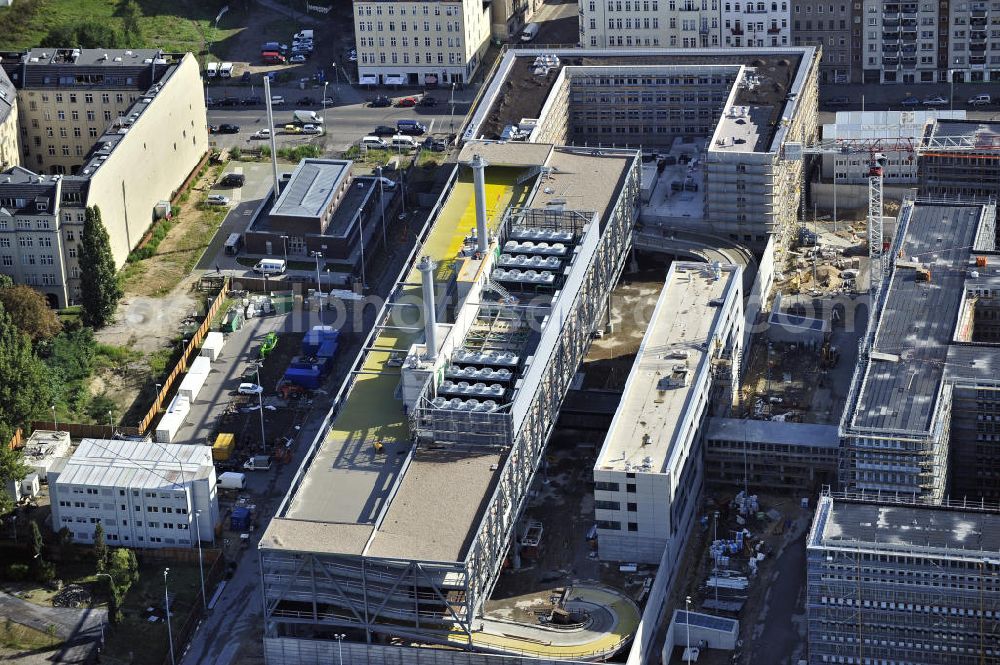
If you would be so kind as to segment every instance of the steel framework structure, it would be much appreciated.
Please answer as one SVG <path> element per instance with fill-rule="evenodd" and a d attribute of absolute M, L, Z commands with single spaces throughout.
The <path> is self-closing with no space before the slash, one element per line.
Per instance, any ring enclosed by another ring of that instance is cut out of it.
<path fill-rule="evenodd" d="M 599 224 L 594 212 L 583 215 L 597 234 L 596 249 L 588 265 L 575 268 L 585 271 L 576 292 L 563 294 L 562 319 L 548 324 L 559 326 L 555 347 L 533 361 L 542 365 L 541 377 L 515 432 L 509 413 L 467 414 L 473 416 L 490 416 L 491 434 L 469 444 L 417 440 L 403 465 L 409 465 L 416 452 L 444 448 L 452 455 L 500 454 L 491 488 L 461 561 L 412 560 L 285 549 L 261 549 L 261 570 L 267 635 L 272 637 L 300 634 L 305 625 L 316 631 L 351 628 L 364 632 L 369 642 L 377 633 L 432 643 L 454 644 L 455 631 L 465 635 L 470 647 L 475 619 L 496 582 L 531 483 L 571 381 L 589 347 L 596 322 L 604 315 L 608 296 L 621 273 L 631 245 L 632 229 L 638 213 L 640 163 L 635 151 L 615 151 L 632 158 L 612 209 Z M 511 223 L 540 226 L 560 220 L 580 227 L 580 211 L 512 210 L 500 229 L 508 229 Z M 416 413 L 410 425 L 421 429 L 429 414 Z M 463 423 L 449 423 L 442 428 L 448 431 Z M 391 504 L 396 487 L 384 503 Z M 466 428 L 483 423 L 465 423 Z"/>

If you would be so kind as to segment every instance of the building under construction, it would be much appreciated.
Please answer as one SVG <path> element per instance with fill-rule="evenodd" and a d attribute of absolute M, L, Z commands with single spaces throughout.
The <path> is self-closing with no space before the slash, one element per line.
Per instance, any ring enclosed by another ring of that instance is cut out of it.
<path fill-rule="evenodd" d="M 926 127 L 925 134 L 935 148 L 923 150 L 920 154 L 918 162 L 918 171 L 921 196 L 938 199 L 979 200 L 997 199 L 1000 194 L 1000 123 L 965 120 L 939 119 Z M 949 141 L 963 146 L 962 150 L 949 150 L 947 145 Z M 932 141 L 947 136 L 948 142 Z"/>
<path fill-rule="evenodd" d="M 449 646 L 450 662 L 466 662 L 456 650 L 553 656 L 540 639 L 510 637 L 482 630 L 482 609 L 504 564 L 517 565 L 521 509 L 567 390 L 597 328 L 603 325 L 608 294 L 617 280 L 630 245 L 638 205 L 640 160 L 636 151 L 566 149 L 542 144 L 470 143 L 464 146 L 445 193 L 432 213 L 420 245 L 399 278 L 332 409 L 325 433 L 318 438 L 261 541 L 260 555 L 266 627 L 265 652 L 269 664 L 330 662 L 339 646 L 346 662 L 441 662 L 437 648 L 405 649 L 404 644 Z M 628 636 L 595 647 L 590 657 L 608 656 L 628 641 Z M 557 653 L 568 660 L 572 650 Z"/>
<path fill-rule="evenodd" d="M 995 342 L 1000 300 L 1000 255 L 996 247 L 995 204 L 909 202 L 901 208 L 888 278 L 863 341 L 840 429 L 843 443 L 840 471 L 841 486 L 850 490 L 917 496 L 939 503 L 946 497 L 995 498 L 1000 490 L 1000 377 L 997 373 L 1000 349 Z"/>
<path fill-rule="evenodd" d="M 868 495 L 827 495 L 822 496 L 807 540 L 807 617 L 809 628 L 808 664 L 842 663 L 907 665 L 916 664 L 980 665 L 1000 662 L 1000 514 L 981 509 L 978 504 L 950 504 L 933 507 Z"/>

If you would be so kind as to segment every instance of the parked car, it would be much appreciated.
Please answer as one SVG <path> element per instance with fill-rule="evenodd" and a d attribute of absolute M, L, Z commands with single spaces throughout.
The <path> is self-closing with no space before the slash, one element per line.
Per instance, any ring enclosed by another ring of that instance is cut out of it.
<path fill-rule="evenodd" d="M 208 128 L 209 133 L 212 134 L 219 133 L 219 126 L 217 125 L 209 125 Z"/>
<path fill-rule="evenodd" d="M 232 134 L 239 133 L 240 129 L 239 125 L 228 123 L 223 123 L 218 126 L 217 132 L 221 134 Z"/>
<path fill-rule="evenodd" d="M 397 107 L 407 108 L 416 106 L 419 100 L 415 97 L 404 97 L 399 99 L 396 103 Z"/>
<path fill-rule="evenodd" d="M 388 96 L 380 95 L 369 101 L 369 107 L 381 108 L 388 107 L 392 106 L 392 101 Z"/>
<path fill-rule="evenodd" d="M 271 135 L 270 129 L 266 128 L 255 131 L 251 136 L 250 139 L 269 139 Z"/>
<path fill-rule="evenodd" d="M 300 126 L 292 124 L 288 124 L 284 126 L 284 134 L 298 134 L 302 133 L 302 129 Z"/>
<path fill-rule="evenodd" d="M 332 97 L 324 97 L 321 101 L 321 105 L 325 107 L 330 107 L 336 105 L 336 99 Z"/>
<path fill-rule="evenodd" d="M 845 106 L 850 104 L 852 100 L 849 96 L 839 96 L 831 98 L 826 101 L 826 106 Z"/>
<path fill-rule="evenodd" d="M 206 97 L 205 99 L 205 103 L 207 108 L 212 108 L 216 105 L 216 101 L 211 97 Z"/>
<path fill-rule="evenodd" d="M 213 194 L 206 197 L 206 203 L 210 205 L 215 205 L 224 206 L 230 204 L 230 199 L 223 195 L 217 194 Z"/>
<path fill-rule="evenodd" d="M 242 187 L 245 182 L 245 175 L 241 173 L 232 172 L 227 174 L 221 179 L 219 185 L 227 187 Z"/>
<path fill-rule="evenodd" d="M 372 130 L 371 134 L 375 136 L 391 136 L 396 135 L 397 131 L 395 127 L 382 125 L 376 127 Z"/>
<path fill-rule="evenodd" d="M 992 100 L 990 94 L 980 94 L 973 97 L 968 100 L 968 105 L 973 106 L 983 106 L 991 104 Z"/>
<path fill-rule="evenodd" d="M 263 393 L 263 387 L 257 384 L 250 382 L 245 382 L 240 384 L 237 390 L 238 394 L 249 395 L 255 395 Z"/>
<path fill-rule="evenodd" d="M 218 105 L 224 107 L 236 106 L 240 105 L 240 99 L 233 97 L 228 97 L 221 100 Z"/>
<path fill-rule="evenodd" d="M 307 96 L 299 98 L 296 104 L 298 106 L 311 106 L 316 103 L 314 98 Z"/>
<path fill-rule="evenodd" d="M 916 106 L 920 105 L 920 101 L 917 97 L 909 96 L 902 100 L 901 104 L 904 106 Z"/>
<path fill-rule="evenodd" d="M 307 124 L 302 126 L 302 134 L 322 134 L 322 128 L 318 126 L 311 124 Z"/>
<path fill-rule="evenodd" d="M 248 96 L 242 99 L 241 103 L 245 106 L 254 106 L 263 104 L 263 99 L 259 96 L 254 95 L 252 96 Z"/>
<path fill-rule="evenodd" d="M 272 106 L 281 105 L 285 105 L 285 100 L 283 96 L 277 95 L 271 95 L 271 102 Z"/>
<path fill-rule="evenodd" d="M 305 55 L 299 54 L 295 54 L 289 59 L 289 63 L 293 64 L 297 64 L 306 62 L 307 58 Z"/>
<path fill-rule="evenodd" d="M 422 148 L 436 152 L 445 152 L 448 148 L 449 144 L 447 140 L 428 136 L 424 140 L 421 145 Z"/>
<path fill-rule="evenodd" d="M 424 107 L 433 107 L 437 105 L 437 101 L 435 97 L 424 95 L 419 101 L 418 105 Z"/>
<path fill-rule="evenodd" d="M 947 99 L 942 96 L 938 95 L 925 98 L 922 103 L 925 105 L 935 106 L 946 105 L 949 103 Z"/>

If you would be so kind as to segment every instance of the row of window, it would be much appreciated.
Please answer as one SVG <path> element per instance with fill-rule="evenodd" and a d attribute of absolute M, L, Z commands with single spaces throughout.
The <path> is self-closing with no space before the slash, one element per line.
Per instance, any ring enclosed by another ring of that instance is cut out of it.
<path fill-rule="evenodd" d="M 386 52 L 380 52 L 377 59 L 375 53 L 361 53 L 360 58 L 361 64 L 399 64 L 400 60 L 399 54 L 392 52 L 387 59 Z M 461 64 L 462 59 L 461 54 L 448 53 L 448 64 L 454 65 Z M 424 64 L 435 64 L 433 53 L 427 52 L 423 61 Z M 401 60 L 402 64 L 410 64 L 410 54 L 404 52 L 401 56 Z M 438 53 L 436 59 L 436 64 L 440 64 L 445 64 L 444 53 Z M 422 64 L 421 55 L 417 53 L 413 55 L 414 64 Z"/>
<path fill-rule="evenodd" d="M 33 220 L 18 217 L 15 221 L 15 228 L 18 230 L 47 230 L 51 229 L 51 221 L 47 219 Z M 0 198 L 0 207 L 25 207 L 26 203 L 26 199 L 16 198 Z M 9 219 L 0 219 L 0 230 L 5 230 L 9 228 Z M 48 206 L 39 206 L 43 209 Z"/>
<path fill-rule="evenodd" d="M 610 520 L 597 520 L 596 525 L 598 529 L 607 530 L 615 530 L 619 531 L 622 530 L 622 524 L 620 521 Z M 638 524 L 634 522 L 627 522 L 627 531 L 632 532 L 638 532 Z"/>
<path fill-rule="evenodd" d="M 59 282 L 55 274 L 39 274 L 30 273 L 21 276 L 21 281 L 28 286 L 57 286 Z M 13 266 L 13 261 L 10 257 L 4 256 L 0 256 L 0 266 L 9 267 Z M 74 269 L 74 277 L 78 277 L 78 269 Z M 7 274 L 5 271 L 3 274 Z"/>
<path fill-rule="evenodd" d="M 595 509 L 621 511 L 621 503 L 616 501 L 597 500 L 599 501 L 595 501 Z M 627 512 L 637 512 L 637 503 L 631 502 L 627 502 Z"/>
<path fill-rule="evenodd" d="M 381 33 L 386 32 L 386 24 L 381 21 L 374 22 L 370 21 L 358 21 L 358 32 L 377 32 Z M 444 23 L 445 31 L 458 33 L 462 32 L 459 21 Z M 396 23 L 389 20 L 387 24 L 389 33 L 396 31 Z M 408 32 L 407 23 L 402 20 L 399 24 L 400 32 Z M 431 24 L 428 20 L 423 23 L 423 32 L 431 32 Z M 412 32 L 420 32 L 420 25 L 415 21 L 412 25 Z M 434 24 L 434 32 L 442 32 L 442 24 L 438 22 Z"/>
<path fill-rule="evenodd" d="M 376 16 L 383 15 L 383 7 L 380 3 L 374 6 L 362 5 L 356 8 L 358 15 L 373 16 L 373 11 Z M 431 6 L 425 4 L 421 7 L 423 15 L 441 15 L 441 5 L 437 4 L 433 5 L 433 12 L 431 12 Z M 458 7 L 445 6 L 445 15 L 449 16 L 456 15 L 460 15 L 460 11 Z M 395 6 L 389 3 L 386 7 L 386 13 L 390 16 L 395 15 Z M 404 5 L 399 8 L 400 15 L 407 16 L 407 7 Z M 417 16 L 419 11 L 414 6 L 411 11 L 412 15 Z"/>
<path fill-rule="evenodd" d="M 56 103 L 63 103 L 66 99 L 73 104 L 78 103 L 80 96 L 76 93 L 54 93 L 54 99 Z M 95 97 L 93 93 L 85 93 L 81 96 L 84 104 L 94 104 Z M 122 93 L 115 93 L 115 101 L 120 104 L 125 103 L 125 95 Z M 101 102 L 104 104 L 110 104 L 110 93 L 101 93 Z M 50 93 L 41 93 L 41 101 L 46 103 L 50 101 Z M 130 94 L 130 101 L 134 101 L 136 97 Z"/>
<path fill-rule="evenodd" d="M 398 44 L 405 48 L 410 46 L 409 37 L 405 36 L 401 37 L 398 43 L 395 35 L 388 38 L 388 45 L 395 48 Z M 362 49 L 366 46 L 372 48 L 376 47 L 376 39 L 373 37 L 361 37 L 359 40 L 359 45 Z M 447 46 L 450 48 L 461 48 L 462 42 L 460 37 L 447 37 Z M 443 48 L 445 42 L 443 37 L 436 37 L 436 46 Z M 387 42 L 385 37 L 378 37 L 378 47 L 385 47 Z M 429 37 L 424 37 L 424 47 L 432 47 L 432 39 Z M 416 47 L 420 47 L 420 37 L 414 37 L 412 46 Z"/>
<path fill-rule="evenodd" d="M 74 121 L 80 121 L 80 115 L 77 110 L 71 110 L 68 117 L 65 110 L 57 110 L 56 114 L 56 118 L 61 121 L 66 121 L 68 118 Z M 91 122 L 96 121 L 96 112 L 92 110 L 86 110 L 86 119 Z M 103 117 L 105 121 L 109 122 L 113 119 L 113 114 L 111 110 L 103 110 Z M 43 111 L 43 119 L 46 121 L 52 121 L 52 112 L 47 109 Z M 33 101 L 29 101 L 29 108 L 33 111 L 37 111 L 37 104 Z M 33 128 L 37 128 L 38 119 L 32 119 Z"/>

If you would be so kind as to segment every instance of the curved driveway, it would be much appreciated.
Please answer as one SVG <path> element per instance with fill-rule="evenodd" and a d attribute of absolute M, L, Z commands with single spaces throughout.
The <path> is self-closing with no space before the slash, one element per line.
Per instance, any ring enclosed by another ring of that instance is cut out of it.
<path fill-rule="evenodd" d="M 55 635 L 66 641 L 56 649 L 49 661 L 56 663 L 81 663 L 88 662 L 92 650 L 100 638 L 102 624 L 106 621 L 106 610 L 101 608 L 84 608 L 78 609 L 41 606 L 21 599 L 5 592 L 0 591 L 0 616 L 43 632 L 47 632 L 54 626 Z"/>

